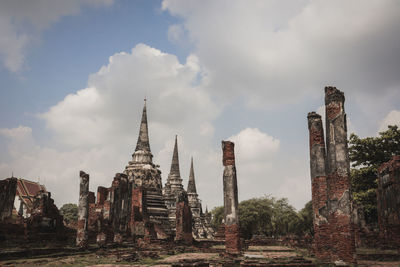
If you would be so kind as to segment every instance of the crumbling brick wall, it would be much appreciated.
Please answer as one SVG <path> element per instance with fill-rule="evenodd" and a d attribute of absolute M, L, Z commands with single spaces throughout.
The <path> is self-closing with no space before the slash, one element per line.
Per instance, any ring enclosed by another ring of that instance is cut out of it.
<path fill-rule="evenodd" d="M 378 213 L 378 220 L 380 232 L 380 236 L 386 246 L 400 248 L 400 156 L 394 156 L 391 160 L 386 163 L 382 164 L 378 170 L 378 187 L 377 191 Z"/>
<path fill-rule="evenodd" d="M 14 206 L 14 202 L 16 194 L 17 182 L 17 178 L 8 178 L 0 181 L 0 222 L 1 222 L 10 217 L 11 217 L 13 208 Z"/>
<path fill-rule="evenodd" d="M 185 191 L 181 191 L 183 192 L 180 192 L 177 198 L 176 209 L 176 236 L 175 240 L 178 241 L 182 242 L 186 244 L 192 244 L 193 242 L 192 227 L 192 214 L 189 206 L 187 193 Z"/>
<path fill-rule="evenodd" d="M 34 198 L 33 207 L 31 212 L 31 216 L 28 219 L 28 224 L 32 229 L 36 229 L 39 231 L 43 231 L 48 232 L 53 230 L 62 235 L 63 227 L 63 216 L 61 216 L 58 209 L 54 203 L 54 201 L 51 197 L 51 193 L 49 192 L 39 191 Z"/>
<path fill-rule="evenodd" d="M 146 189 L 142 187 L 138 187 L 133 189 L 132 190 L 132 206 L 130 222 L 129 223 L 132 236 L 134 236 L 137 238 L 143 238 L 147 241 L 157 238 L 157 236 L 154 225 L 149 219 L 147 205 Z"/>

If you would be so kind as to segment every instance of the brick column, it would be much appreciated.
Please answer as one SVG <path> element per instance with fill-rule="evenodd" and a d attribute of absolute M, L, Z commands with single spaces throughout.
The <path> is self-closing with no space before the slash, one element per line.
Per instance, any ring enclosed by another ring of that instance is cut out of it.
<path fill-rule="evenodd" d="M 326 126 L 327 158 L 328 191 L 329 201 L 329 217 L 328 219 L 331 231 L 331 240 L 332 244 L 331 253 L 331 261 L 337 261 L 341 260 L 347 263 L 356 263 L 355 238 L 352 220 L 352 203 L 350 177 L 350 165 L 347 140 L 347 134 L 346 115 L 344 109 L 344 102 L 345 100 L 344 93 L 334 87 L 325 87 Z"/>
<path fill-rule="evenodd" d="M 89 193 L 89 175 L 82 171 L 80 171 L 80 185 L 79 200 L 78 215 L 77 232 L 76 245 L 82 248 L 86 248 L 88 245 L 88 225 L 89 205 L 89 201 L 88 197 Z"/>
<path fill-rule="evenodd" d="M 326 170 L 326 157 L 324 137 L 323 126 L 321 116 L 314 112 L 310 112 L 307 117 L 308 119 L 309 139 L 310 153 L 310 168 L 312 188 L 313 223 L 314 227 L 314 231 L 313 248 L 315 256 L 320 260 L 326 262 L 330 262 L 330 253 L 331 249 L 330 238 L 330 231 L 328 221 L 328 196 Z"/>
<path fill-rule="evenodd" d="M 4 180 L 0 181 L 0 222 L 1 222 L 10 217 L 11 217 L 15 199 L 17 187 L 17 178 L 11 177 L 13 178 L 8 178 Z M 20 207 L 16 207 L 17 209 Z"/>
<path fill-rule="evenodd" d="M 180 192 L 177 198 L 176 209 L 176 236 L 175 240 L 179 242 L 183 242 L 185 244 L 189 245 L 193 243 L 192 226 L 192 215 L 188 202 L 188 197 L 186 191 L 181 191 L 183 192 Z"/>
<path fill-rule="evenodd" d="M 237 181 L 236 172 L 235 162 L 234 147 L 234 143 L 229 141 L 222 141 L 223 159 L 224 170 L 223 177 L 224 201 L 225 223 L 225 240 L 226 252 L 234 254 L 240 253 L 241 249 L 240 243 L 239 220 L 238 197 Z"/>
<path fill-rule="evenodd" d="M 131 200 L 131 184 L 128 180 L 127 175 L 121 173 L 117 173 L 114 178 L 111 189 L 110 199 L 111 203 L 110 208 L 110 217 L 112 224 L 112 228 L 114 232 L 114 242 L 121 244 L 124 236 L 128 233 L 128 223 L 130 218 Z"/>

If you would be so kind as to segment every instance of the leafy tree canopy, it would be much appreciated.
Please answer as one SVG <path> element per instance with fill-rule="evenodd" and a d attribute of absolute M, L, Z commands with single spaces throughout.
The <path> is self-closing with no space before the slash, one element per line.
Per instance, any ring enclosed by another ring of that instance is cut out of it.
<path fill-rule="evenodd" d="M 307 233 L 312 234 L 313 225 L 312 224 L 312 206 L 310 200 L 301 211 L 297 212 L 288 202 L 287 198 L 277 199 L 267 196 L 259 198 L 254 198 L 240 202 L 239 205 L 239 222 L 242 236 L 247 239 L 251 238 L 254 235 L 281 236 L 289 234 L 294 234 L 301 235 Z M 222 206 L 212 209 L 212 224 L 215 230 L 217 230 L 224 216 L 224 210 Z"/>
<path fill-rule="evenodd" d="M 377 224 L 377 202 L 376 198 L 377 180 L 377 170 L 380 165 L 390 160 L 395 155 L 400 155 L 400 129 L 396 126 L 388 126 L 388 130 L 379 133 L 378 137 L 371 137 L 361 138 L 354 134 L 354 133 L 350 135 L 349 146 L 349 156 L 354 168 L 351 170 L 351 174 L 353 197 L 356 203 L 362 207 L 367 224 Z"/>
<path fill-rule="evenodd" d="M 60 209 L 60 214 L 63 215 L 64 219 L 65 222 L 69 223 L 75 221 L 77 221 L 78 217 L 78 207 L 76 204 L 68 203 L 69 204 L 64 204 Z"/>

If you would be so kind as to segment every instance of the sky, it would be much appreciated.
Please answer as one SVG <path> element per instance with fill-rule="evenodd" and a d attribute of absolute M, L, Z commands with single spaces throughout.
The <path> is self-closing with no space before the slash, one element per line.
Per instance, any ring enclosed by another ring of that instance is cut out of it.
<path fill-rule="evenodd" d="M 201 1 L 187 0 L 69 0 L 3 0 L 0 4 L 0 180 L 12 175 L 45 184 L 58 206 L 67 203 L 77 203 L 79 190 L 79 170 L 90 173 L 90 191 L 96 191 L 99 185 L 110 186 L 115 173 L 123 172 L 135 149 L 144 99 L 147 98 L 150 144 L 155 163 L 160 165 L 164 185 L 169 172 L 175 134 L 178 138 L 181 175 L 186 189 L 188 181 L 190 158 L 193 157 L 197 190 L 204 209 L 223 205 L 221 140 L 235 141 L 239 200 L 267 196 L 279 198 L 286 197 L 297 210 L 312 198 L 309 168 L 307 113 L 314 110 L 324 116 L 324 86 L 335 86 L 345 93 L 349 133 L 353 132 L 362 137 L 375 136 L 389 125 L 400 125 L 400 2 L 396 0 L 343 0 L 333 1 L 311 0 L 205 0 Z"/>

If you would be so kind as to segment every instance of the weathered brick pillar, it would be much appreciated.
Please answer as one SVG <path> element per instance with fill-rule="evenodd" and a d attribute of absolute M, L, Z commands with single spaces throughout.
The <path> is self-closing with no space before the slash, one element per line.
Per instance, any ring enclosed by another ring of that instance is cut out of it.
<path fill-rule="evenodd" d="M 309 139 L 310 153 L 310 168 L 312 188 L 313 223 L 314 227 L 314 231 L 313 248 L 315 256 L 320 260 L 326 262 L 330 262 L 330 252 L 331 248 L 330 239 L 330 231 L 328 221 L 328 193 L 326 171 L 326 157 L 323 126 L 321 116 L 314 112 L 310 112 L 307 117 L 308 119 Z"/>
<path fill-rule="evenodd" d="M 177 198 L 176 209 L 176 236 L 175 240 L 179 242 L 183 242 L 185 244 L 189 245 L 193 243 L 192 226 L 192 214 L 189 206 L 187 192 L 183 191 L 179 193 Z"/>
<path fill-rule="evenodd" d="M 127 175 L 121 173 L 117 173 L 112 183 L 111 191 L 110 195 L 111 203 L 110 216 L 114 233 L 114 242 L 118 243 L 122 243 L 124 234 L 125 236 L 128 232 L 128 225 L 130 217 L 131 201 L 131 184 L 128 180 Z"/>
<path fill-rule="evenodd" d="M 238 254 L 241 250 L 240 241 L 239 220 L 238 197 L 237 180 L 235 162 L 234 147 L 234 143 L 229 141 L 222 141 L 223 159 L 224 170 L 223 177 L 224 202 L 225 224 L 225 240 L 226 252 L 234 254 Z"/>
<path fill-rule="evenodd" d="M 76 245 L 85 249 L 88 245 L 88 226 L 89 204 L 88 198 L 89 192 L 89 175 L 82 171 L 80 171 L 80 187 L 79 198 L 78 215 L 77 232 Z"/>
<path fill-rule="evenodd" d="M 100 186 L 99 185 L 97 192 L 97 204 L 102 205 L 104 205 L 104 202 L 107 200 L 108 196 L 108 188 L 107 188 Z"/>
<path fill-rule="evenodd" d="M 337 261 L 341 260 L 347 263 L 356 263 L 355 238 L 352 219 L 352 203 L 350 177 L 350 165 L 347 140 L 347 131 L 346 116 L 344 108 L 344 102 L 345 100 L 344 93 L 334 87 L 325 87 L 326 126 L 327 158 L 328 191 L 329 197 L 329 217 L 328 219 L 331 231 L 331 240 L 332 244 L 331 253 L 331 261 Z"/>
<path fill-rule="evenodd" d="M 10 217 L 11 217 L 15 199 L 17 187 L 17 178 L 11 177 L 13 178 L 8 178 L 4 180 L 0 181 L 0 222 Z"/>

